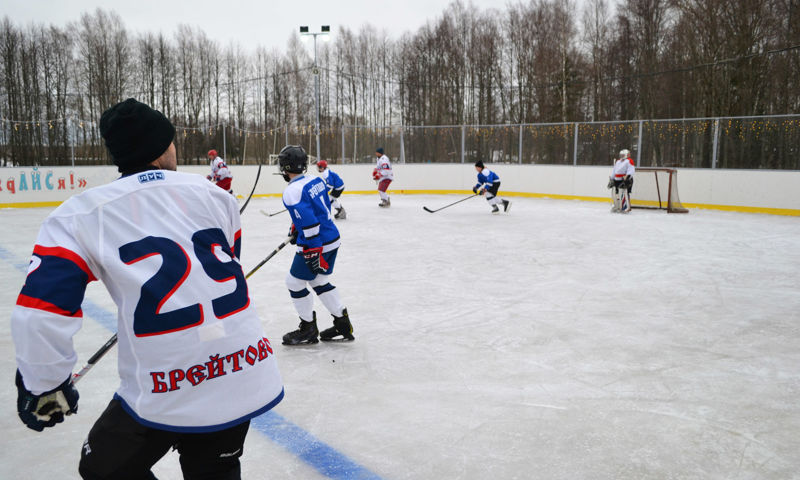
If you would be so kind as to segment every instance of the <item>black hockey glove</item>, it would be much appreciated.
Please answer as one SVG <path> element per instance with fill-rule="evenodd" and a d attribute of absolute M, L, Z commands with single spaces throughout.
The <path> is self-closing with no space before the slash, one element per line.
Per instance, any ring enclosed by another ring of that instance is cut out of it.
<path fill-rule="evenodd" d="M 290 238 L 290 242 L 292 245 L 296 245 L 298 236 L 298 232 L 295 227 L 293 223 L 290 228 L 289 234 Z"/>
<path fill-rule="evenodd" d="M 63 422 L 65 415 L 70 415 L 78 412 L 79 393 L 72 383 L 72 378 L 68 379 L 56 388 L 40 395 L 35 395 L 25 388 L 20 372 L 17 369 L 15 381 L 18 391 L 17 407 L 19 417 L 29 428 L 40 432 L 45 428 Z"/>
<path fill-rule="evenodd" d="M 475 185 L 472 189 L 472 191 L 476 194 L 478 194 L 478 187 L 476 186 Z"/>
<path fill-rule="evenodd" d="M 607 188 L 610 189 L 614 187 L 614 181 L 613 177 L 609 177 L 609 182 L 608 180 Z"/>
<path fill-rule="evenodd" d="M 305 247 L 302 254 L 306 263 L 311 271 L 316 274 L 328 272 L 329 265 L 322 256 L 322 247 L 311 248 Z"/>
<path fill-rule="evenodd" d="M 631 176 L 626 176 L 625 179 L 624 184 L 625 188 L 630 190 L 632 188 L 633 182 L 633 177 Z"/>

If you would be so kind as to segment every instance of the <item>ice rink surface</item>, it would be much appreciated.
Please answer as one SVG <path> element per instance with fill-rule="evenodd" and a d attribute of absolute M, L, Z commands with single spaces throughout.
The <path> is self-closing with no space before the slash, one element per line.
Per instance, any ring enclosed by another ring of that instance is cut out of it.
<path fill-rule="evenodd" d="M 250 292 L 276 351 L 286 390 L 285 401 L 253 423 L 242 460 L 244 479 L 380 478 L 384 479 L 800 479 L 800 218 L 698 210 L 683 215 L 635 209 L 630 215 L 611 214 L 605 203 L 515 198 L 509 215 L 491 215 L 485 201 L 475 198 L 431 215 L 422 206 L 437 208 L 463 197 L 393 195 L 391 209 L 379 209 L 377 195 L 343 196 L 349 219 L 338 222 L 343 240 L 333 278 L 351 314 L 356 342 L 288 348 L 279 339 L 299 323 L 283 282 L 293 254 L 286 248 L 249 279 Z M 115 349 L 79 384 L 80 412 L 41 434 L 28 429 L 17 419 L 14 353 L 8 322 L 40 223 L 51 209 L 0 209 L 0 316 L 6 334 L 1 336 L 0 479 L 75 479 L 82 441 L 118 386 Z M 243 215 L 243 268 L 247 272 L 284 240 L 289 224 L 286 213 L 269 218 L 259 212 L 283 209 L 278 198 L 254 199 Z M 115 309 L 101 284 L 94 282 L 86 293 L 84 327 L 75 337 L 79 369 L 112 334 Z M 160 479 L 181 479 L 176 452 L 169 453 L 153 470 Z M 320 329 L 329 326 L 331 318 L 317 300 Z"/>

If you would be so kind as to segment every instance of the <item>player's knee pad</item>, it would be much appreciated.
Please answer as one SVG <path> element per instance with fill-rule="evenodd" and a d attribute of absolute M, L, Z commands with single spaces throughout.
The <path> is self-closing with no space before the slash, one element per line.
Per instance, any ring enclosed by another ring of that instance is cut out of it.
<path fill-rule="evenodd" d="M 313 279 L 308 282 L 311 287 L 314 288 L 330 283 L 330 275 L 326 274 L 319 274 Z"/>
<path fill-rule="evenodd" d="M 286 286 L 290 291 L 297 292 L 301 291 L 306 289 L 306 281 L 298 278 L 289 273 L 286 277 L 285 282 Z"/>

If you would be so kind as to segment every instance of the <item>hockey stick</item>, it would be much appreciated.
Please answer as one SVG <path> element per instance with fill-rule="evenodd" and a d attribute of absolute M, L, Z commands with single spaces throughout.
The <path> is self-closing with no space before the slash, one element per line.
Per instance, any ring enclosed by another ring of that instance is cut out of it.
<path fill-rule="evenodd" d="M 117 342 L 117 334 L 115 333 L 88 361 L 86 365 L 77 373 L 73 374 L 72 383 L 75 384 L 83 378 L 86 374 Z"/>
<path fill-rule="evenodd" d="M 83 378 L 117 342 L 118 338 L 116 333 L 87 361 L 87 364 L 77 373 L 73 374 L 72 379 L 72 383 L 75 384 Z M 291 238 L 288 238 L 274 250 L 252 270 L 244 277 L 247 279 L 252 275 L 262 266 L 280 251 L 285 246 L 290 243 Z"/>
<path fill-rule="evenodd" d="M 240 210 L 240 215 L 241 215 L 247 206 L 253 195 L 257 185 L 260 175 L 262 167 L 262 165 L 259 160 L 257 175 L 252 189 L 247 199 L 243 205 Z"/>
<path fill-rule="evenodd" d="M 262 209 L 262 210 L 259 211 L 264 215 L 270 217 L 274 216 L 287 211 L 287 209 L 284 209 L 277 212 L 271 213 L 271 214 Z"/>
<path fill-rule="evenodd" d="M 474 197 L 479 196 L 479 194 L 474 194 L 470 196 L 444 206 L 435 210 L 432 210 L 425 206 L 422 206 L 424 210 L 430 213 L 434 213 L 454 205 L 461 202 L 465 201 Z"/>

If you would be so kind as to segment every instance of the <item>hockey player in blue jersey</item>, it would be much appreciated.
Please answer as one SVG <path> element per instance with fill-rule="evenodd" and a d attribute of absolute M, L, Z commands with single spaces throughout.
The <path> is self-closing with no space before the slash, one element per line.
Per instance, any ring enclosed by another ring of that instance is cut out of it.
<path fill-rule="evenodd" d="M 494 172 L 485 167 L 484 163 L 480 160 L 475 163 L 475 168 L 477 172 L 477 183 L 472 189 L 475 194 L 485 195 L 487 201 L 492 207 L 492 214 L 499 213 L 498 204 L 502 203 L 504 212 L 510 210 L 511 202 L 497 196 L 501 182 L 499 176 Z"/>
<path fill-rule="evenodd" d="M 304 175 L 307 168 L 308 156 L 301 146 L 289 145 L 282 149 L 279 155 L 279 169 L 288 185 L 283 194 L 283 202 L 292 219 L 291 233 L 297 246 L 297 251 L 286 279 L 287 287 L 301 321 L 298 329 L 283 336 L 284 345 L 314 344 L 318 342 L 318 338 L 324 341 L 354 341 L 353 330 L 347 311 L 342 302 L 337 289 L 330 282 L 340 242 L 339 232 L 332 219 L 326 184 L 321 178 Z M 316 313 L 313 309 L 313 299 L 307 287 L 311 287 L 333 317 L 333 326 L 319 333 L 316 323 Z"/>
<path fill-rule="evenodd" d="M 340 176 L 328 168 L 328 164 L 326 160 L 319 160 L 317 163 L 318 172 L 321 174 L 321 178 L 325 181 L 328 189 L 328 194 L 331 201 L 331 205 L 335 210 L 334 219 L 346 219 L 346 212 L 339 199 L 345 188 L 344 183 Z"/>

